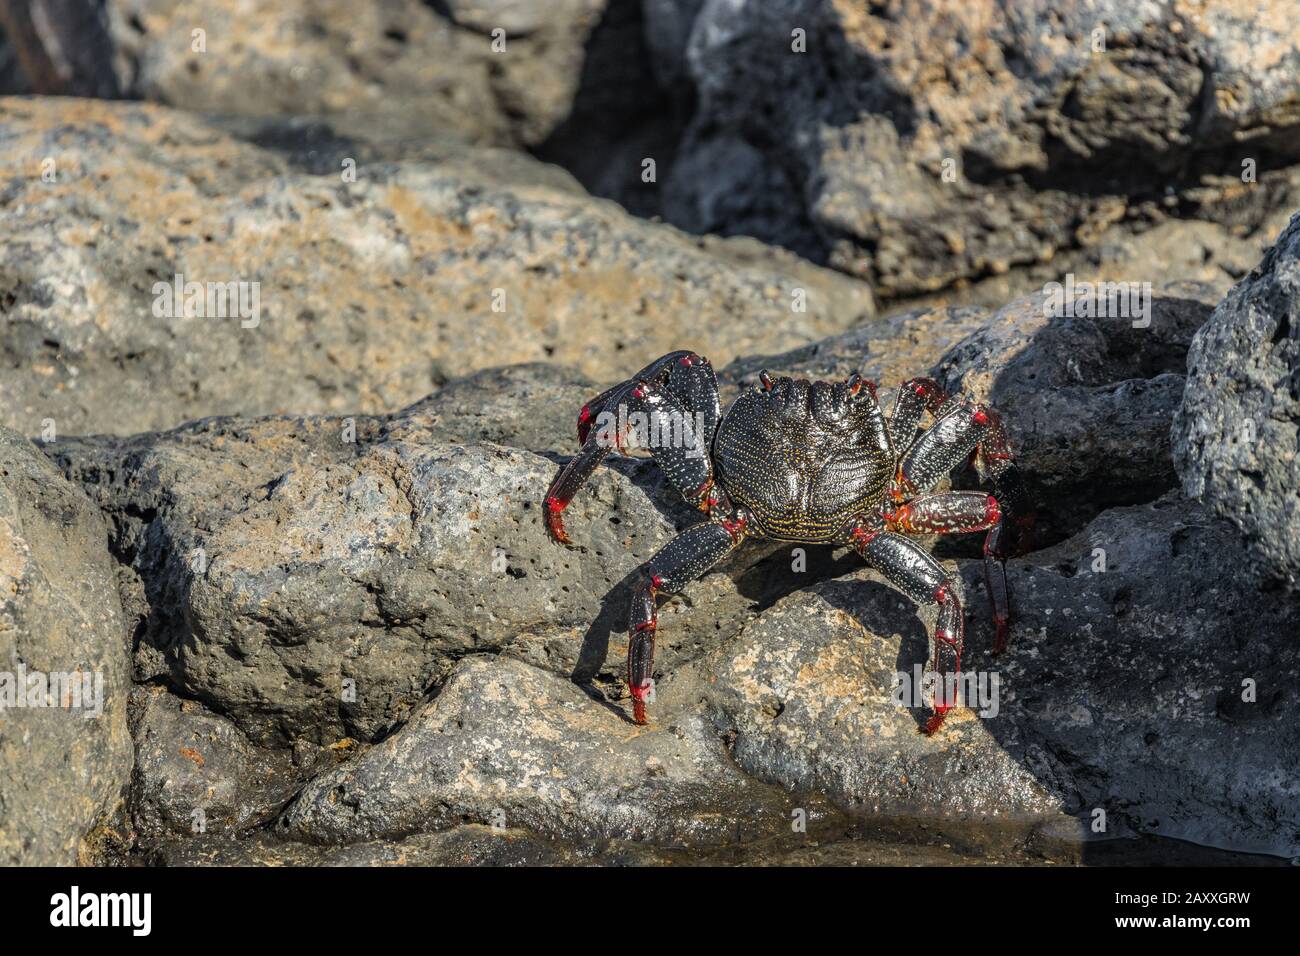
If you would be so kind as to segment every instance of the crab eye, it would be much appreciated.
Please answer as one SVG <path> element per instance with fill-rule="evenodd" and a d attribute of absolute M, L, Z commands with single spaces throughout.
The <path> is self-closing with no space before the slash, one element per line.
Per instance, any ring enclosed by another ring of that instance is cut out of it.
<path fill-rule="evenodd" d="M 773 387 L 773 381 L 768 371 L 763 369 L 759 374 L 759 379 L 763 388 L 770 391 Z"/>

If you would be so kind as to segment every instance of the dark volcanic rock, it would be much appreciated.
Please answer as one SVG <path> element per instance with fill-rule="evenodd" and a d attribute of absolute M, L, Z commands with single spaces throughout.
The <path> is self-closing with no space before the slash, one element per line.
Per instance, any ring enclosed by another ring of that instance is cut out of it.
<path fill-rule="evenodd" d="M 1055 540 L 1075 531 L 1106 506 L 1151 501 L 1176 484 L 1167 427 L 1182 397 L 1184 363 L 1191 337 L 1209 316 L 1209 307 L 1196 300 L 1153 296 L 1148 327 L 1133 327 L 1148 320 L 1116 315 L 1097 317 L 1054 316 L 1045 305 L 1047 297 L 1039 295 L 1014 301 L 992 315 L 986 324 L 954 347 L 937 363 L 933 374 L 950 390 L 994 406 L 1004 417 L 1032 501 L 1039 514 L 1039 541 Z"/>
<path fill-rule="evenodd" d="M 68 483 L 37 448 L 8 429 L 0 428 L 0 865 L 68 865 L 85 860 L 82 839 L 117 803 L 130 775 L 132 759 L 127 724 L 129 677 L 127 638 L 103 519 L 79 489 Z"/>
<path fill-rule="evenodd" d="M 980 0 L 901 0 L 877 5 L 835 0 L 768 0 L 762 3 L 708 3 L 699 7 L 683 54 L 675 53 L 677 34 L 657 33 L 669 64 L 685 63 L 699 100 L 665 191 L 667 219 L 694 231 L 739 232 L 785 244 L 871 279 L 885 297 L 915 294 L 1049 260 L 1059 252 L 1094 245 L 1114 223 L 1140 230 L 1171 215 L 1254 226 L 1274 208 L 1274 185 L 1295 196 L 1300 122 L 1294 92 L 1300 67 L 1300 44 L 1290 0 L 1269 0 L 1248 10 L 1233 2 L 1135 4 L 1125 0 L 1071 0 L 1027 5 Z M 1245 160 L 1255 163 L 1257 182 L 1242 182 Z"/>
<path fill-rule="evenodd" d="M 169 832 L 181 834 L 214 833 L 244 830 L 266 821 L 288 801 L 300 782 L 288 751 L 254 748 L 230 722 L 192 701 L 182 701 L 159 687 L 145 687 L 138 690 L 140 715 L 134 720 L 135 764 L 131 811 L 137 831 L 151 838 Z"/>
<path fill-rule="evenodd" d="M 1255 270 L 1232 290 L 1194 340 L 1188 356 L 1188 383 L 1173 429 L 1174 455 L 1187 494 L 1204 499 L 1217 513 L 1227 516 L 1246 536 L 1251 563 L 1258 577 L 1281 581 L 1292 591 L 1300 580 L 1300 218 L 1296 216 Z"/>
<path fill-rule="evenodd" d="M 1300 730 L 1292 706 L 1300 670 L 1300 648 L 1279 639 L 1300 627 L 1300 607 L 1256 593 L 1222 572 L 1243 557 L 1233 529 L 1173 494 L 1153 504 L 1108 510 L 1077 536 L 1011 565 L 1010 580 L 1018 615 L 1005 656 L 992 658 L 979 564 L 963 562 L 969 614 L 965 668 L 999 680 L 996 714 L 982 698 L 983 720 L 973 706 L 955 711 L 933 739 L 916 733 L 925 714 L 890 704 L 894 676 L 925 664 L 930 620 L 868 574 L 823 583 L 776 604 L 716 655 L 681 673 L 681 683 L 702 689 L 722 726 L 735 732 L 734 754 L 741 768 L 781 787 L 818 788 L 848 810 L 944 821 L 980 819 L 989 827 L 1041 825 L 1060 833 L 1057 812 L 1076 817 L 1079 838 L 1089 833 L 1097 810 L 1106 811 L 1106 837 L 1138 832 L 1291 857 L 1300 849 Z M 662 694 L 686 694 L 669 679 L 659 685 Z"/>

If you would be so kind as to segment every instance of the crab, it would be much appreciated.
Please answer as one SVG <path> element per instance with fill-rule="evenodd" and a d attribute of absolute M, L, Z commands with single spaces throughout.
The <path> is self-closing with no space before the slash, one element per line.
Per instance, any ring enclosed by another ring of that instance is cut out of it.
<path fill-rule="evenodd" d="M 931 693 L 932 714 L 921 730 L 933 735 L 955 703 L 964 642 L 964 617 L 960 582 L 915 539 L 920 535 L 984 532 L 984 570 L 994 632 L 994 654 L 1004 649 L 1012 611 L 1005 564 L 1009 555 L 1024 552 L 1033 520 L 1003 422 L 993 408 L 947 395 L 935 380 L 918 376 L 900 384 L 888 418 L 877 401 L 877 385 L 856 373 L 836 383 L 773 376 L 765 369 L 722 416 L 717 379 L 708 360 L 691 351 L 674 351 L 587 403 L 578 416 L 579 451 L 553 480 L 544 500 L 545 524 L 556 542 L 570 544 L 562 513 L 598 465 L 614 450 L 626 451 L 632 423 L 660 423 L 643 445 L 684 499 L 708 517 L 682 532 L 642 566 L 629 611 L 627 679 L 636 724 L 646 723 L 646 706 L 652 699 L 658 596 L 678 593 L 751 539 L 849 546 L 892 585 L 919 605 L 938 605 L 933 641 L 933 674 L 944 676 Z M 942 478 L 971 461 L 994 491 L 933 491 Z M 684 422 L 681 428 L 663 427 L 665 422 Z"/>

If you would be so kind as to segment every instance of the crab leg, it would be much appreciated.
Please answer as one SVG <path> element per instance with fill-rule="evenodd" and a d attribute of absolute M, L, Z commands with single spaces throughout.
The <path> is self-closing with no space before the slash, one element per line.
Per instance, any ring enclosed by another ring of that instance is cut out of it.
<path fill-rule="evenodd" d="M 653 660 L 657 622 L 656 599 L 660 593 L 676 593 L 705 573 L 734 550 L 744 538 L 746 522 L 741 514 L 728 519 L 703 523 L 688 529 L 670 542 L 645 565 L 632 599 L 629 620 L 628 683 L 633 702 L 634 721 L 639 724 L 646 723 L 645 705 L 652 686 Z"/>
<path fill-rule="evenodd" d="M 889 431 L 893 446 L 900 454 L 912 444 L 923 414 L 927 411 L 938 417 L 941 410 L 949 400 L 942 387 L 932 378 L 914 378 L 900 384 L 889 420 Z"/>
<path fill-rule="evenodd" d="M 1034 517 L 1027 509 L 1027 499 L 1019 472 L 1013 461 L 1005 427 L 997 413 L 983 405 L 946 400 L 940 408 L 941 417 L 915 440 L 905 453 L 894 483 L 893 497 L 900 502 L 912 495 L 925 492 L 973 454 L 978 472 L 993 483 L 1002 520 L 992 524 L 985 542 L 985 576 L 995 634 L 994 653 L 1004 650 L 1011 616 L 1010 592 L 1007 583 L 1005 564 L 1007 557 L 1027 551 Z"/>
<path fill-rule="evenodd" d="M 923 728 L 927 736 L 938 730 L 946 714 L 956 703 L 964 638 L 964 618 L 960 596 L 960 588 L 955 579 L 929 554 L 916 543 L 897 533 L 859 526 L 852 534 L 853 547 L 869 565 L 883 574 L 893 585 L 920 605 L 937 604 L 938 612 L 934 635 L 934 656 L 932 670 L 941 682 L 934 690 L 934 713 Z M 952 673 L 952 695 L 948 693 L 947 676 Z"/>
<path fill-rule="evenodd" d="M 686 350 L 667 354 L 638 372 L 635 377 L 605 391 L 584 405 L 578 416 L 577 431 L 582 448 L 553 481 L 545 496 L 544 513 L 547 529 L 558 542 L 569 543 L 561 513 L 604 458 L 614 449 L 622 450 L 628 438 L 629 416 L 636 412 L 646 415 L 650 430 L 648 447 L 687 502 L 707 508 L 711 489 L 711 462 L 708 452 L 720 414 L 716 377 L 708 360 Z"/>

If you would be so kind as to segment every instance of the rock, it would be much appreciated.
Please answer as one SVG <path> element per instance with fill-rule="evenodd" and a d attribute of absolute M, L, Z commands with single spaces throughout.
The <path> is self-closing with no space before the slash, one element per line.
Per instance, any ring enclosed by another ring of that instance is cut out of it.
<path fill-rule="evenodd" d="M 1276 207 L 1274 186 L 1294 197 L 1298 185 L 1295 90 L 1300 43 L 1287 0 L 1270 0 L 1247 15 L 1232 3 L 1137 5 L 1120 0 L 1075 0 L 1027 10 L 989 2 L 908 0 L 882 7 L 823 0 L 777 0 L 763 4 L 703 3 L 691 28 L 684 56 L 699 102 L 664 191 L 666 219 L 693 231 L 741 232 L 783 244 L 871 280 L 884 298 L 930 292 L 959 282 L 1047 261 L 1061 251 L 1090 247 L 1115 223 L 1137 231 L 1173 217 L 1256 226 Z"/>
<path fill-rule="evenodd" d="M 766 369 L 775 374 L 831 381 L 845 379 L 855 371 L 878 383 L 884 408 L 892 407 L 891 393 L 902 382 L 920 375 L 926 375 L 950 348 L 987 325 L 990 320 L 989 311 L 977 307 L 964 306 L 910 310 L 862 324 L 849 330 L 777 355 L 743 356 L 719 371 L 719 384 L 730 391 L 755 384 L 759 371 Z"/>
<path fill-rule="evenodd" d="M 459 821 L 496 822 L 573 840 L 613 838 L 683 846 L 733 841 L 738 830 L 761 834 L 788 829 L 793 807 L 781 793 L 755 784 L 735 770 L 720 739 L 701 717 L 682 716 L 648 731 L 566 680 L 515 661 L 474 657 L 463 660 L 434 697 L 399 731 L 348 764 L 311 782 L 283 817 L 283 832 L 315 841 L 333 843 L 402 836 Z"/>
<path fill-rule="evenodd" d="M 395 416 L 384 428 L 387 438 L 424 442 L 494 443 L 544 454 L 572 455 L 577 449 L 576 419 L 582 406 L 605 388 L 573 370 L 544 363 L 529 364 L 488 369 L 448 382 L 443 388 Z"/>
<path fill-rule="evenodd" d="M 135 742 L 135 770 L 132 791 L 133 821 L 138 832 L 151 838 L 168 832 L 185 835 L 246 830 L 270 819 L 291 797 L 301 782 L 287 751 L 253 747 L 230 722 L 192 701 L 180 700 L 159 687 L 144 687 L 137 689 L 139 711 L 133 735 Z"/>
<path fill-rule="evenodd" d="M 196 119 L 157 107 L 78 100 L 0 99 L 8 157 L 29 175 L 9 179 L 0 216 L 0 393 L 0 422 L 30 434 L 137 433 L 212 414 L 386 412 L 416 400 L 449 378 L 494 365 L 544 360 L 574 366 L 597 382 L 619 380 L 664 351 L 693 347 L 720 365 L 740 353 L 779 350 L 848 327 L 874 309 L 866 284 L 779 257 L 752 255 L 744 266 L 667 227 L 632 219 L 610 203 L 589 199 L 550 173 L 522 178 L 529 161 L 448 150 L 443 159 L 359 167 L 355 182 L 291 172 L 280 153 L 235 140 Z M 242 283 L 244 309 L 227 317 L 186 317 L 166 300 L 177 275 L 195 283 Z"/>
<path fill-rule="evenodd" d="M 1187 357 L 1188 380 L 1172 431 L 1174 457 L 1186 494 L 1205 500 L 1216 512 L 1229 518 L 1246 537 L 1250 568 L 1257 577 L 1280 583 L 1294 591 L 1300 581 L 1300 394 L 1300 219 L 1297 215 L 1257 267 L 1230 292 L 1196 336 Z"/>
<path fill-rule="evenodd" d="M 128 662 L 127 639 L 104 522 L 82 492 L 66 481 L 39 450 L 14 432 L 0 427 L 0 865 L 52 866 L 86 862 L 82 839 L 119 802 L 133 763 L 127 726 Z"/>
<path fill-rule="evenodd" d="M 566 675 L 621 671 L 623 661 L 608 646 L 611 632 L 622 638 L 629 574 L 675 533 L 670 514 L 697 521 L 679 500 L 651 498 L 620 471 L 603 467 L 566 513 L 582 547 L 569 550 L 549 540 L 540 520 L 540 500 L 558 465 L 531 453 L 496 446 L 441 442 L 432 433 L 451 427 L 446 418 L 355 419 L 356 443 L 347 442 L 348 419 L 209 420 L 163 435 L 61 442 L 48 448 L 115 520 L 114 550 L 138 575 L 140 623 L 136 660 L 136 679 L 168 675 L 178 690 L 230 718 L 257 743 L 284 746 L 301 735 L 326 743 L 347 735 L 369 741 L 391 726 L 454 661 L 465 654 L 509 652 Z M 714 634 L 719 622 L 699 615 L 699 630 L 682 629 L 683 653 L 697 653 L 699 641 Z M 740 614 L 749 602 L 732 594 L 732 607 Z M 626 462 L 634 476 L 651 466 Z M 659 495 L 658 477 L 643 479 Z"/>
<path fill-rule="evenodd" d="M 187 110 L 265 116 L 288 114 L 321 116 L 368 114 L 400 123 L 417 132 L 443 133 L 449 129 L 470 140 L 500 144 L 540 142 L 568 114 L 583 68 L 585 41 L 605 6 L 604 0 L 567 0 L 549 5 L 543 18 L 527 4 L 502 0 L 432 4 L 403 0 L 359 6 L 335 0 L 296 0 L 254 10 L 230 0 L 109 0 L 111 37 L 117 49 L 123 87 L 134 95 Z M 505 29 L 505 51 L 493 52 L 493 29 Z"/>
<path fill-rule="evenodd" d="M 851 578 L 822 583 L 794 593 L 762 613 L 741 635 L 699 665 L 708 678 L 706 693 L 722 724 L 736 735 L 732 751 L 739 767 L 760 779 L 797 792 L 822 792 L 847 810 L 883 818 L 979 821 L 997 826 L 1037 826 L 1060 811 L 1059 801 L 968 711 L 934 738 L 920 734 L 917 714 L 894 704 L 890 689 L 896 673 L 911 673 L 914 664 L 927 665 L 927 635 L 933 627 L 933 613 L 918 616 L 911 601 L 865 570 Z"/>
<path fill-rule="evenodd" d="M 1192 299 L 1152 296 L 1149 317 L 1121 315 L 1112 307 L 1101 317 L 1055 314 L 1042 294 L 1009 303 L 944 355 L 934 368 L 935 377 L 952 393 L 959 392 L 996 407 L 1005 419 L 1030 498 L 1038 512 L 1038 540 L 1045 543 L 1073 533 L 1105 507 L 1153 500 L 1177 484 L 1167 429 L 1183 395 L 1185 359 L 1191 338 L 1211 312 L 1207 305 Z M 1076 313 L 1082 310 L 1086 296 L 1074 299 Z M 1149 327 L 1133 327 L 1149 320 Z"/>
<path fill-rule="evenodd" d="M 740 768 L 782 788 L 816 787 L 844 808 L 951 824 L 979 820 L 981 834 L 1027 826 L 1060 833 L 1063 812 L 1086 834 L 1103 809 L 1108 837 L 1148 833 L 1244 852 L 1293 857 L 1299 848 L 1300 729 L 1291 700 L 1300 672 L 1300 650 L 1279 637 L 1297 632 L 1300 606 L 1266 597 L 1222 573 L 1244 556 L 1232 528 L 1172 493 L 1154 503 L 1107 510 L 1076 537 L 1012 563 L 1009 571 L 1017 617 L 1005 656 L 992 658 L 979 562 L 962 562 L 968 612 L 966 669 L 999 693 L 952 713 L 934 738 L 916 733 L 926 714 L 889 703 L 895 675 L 925 664 L 932 613 L 919 613 L 867 571 L 815 586 L 770 607 L 724 648 L 658 684 L 661 694 L 683 696 L 702 688 L 721 728 L 736 733 L 733 751 Z"/>

